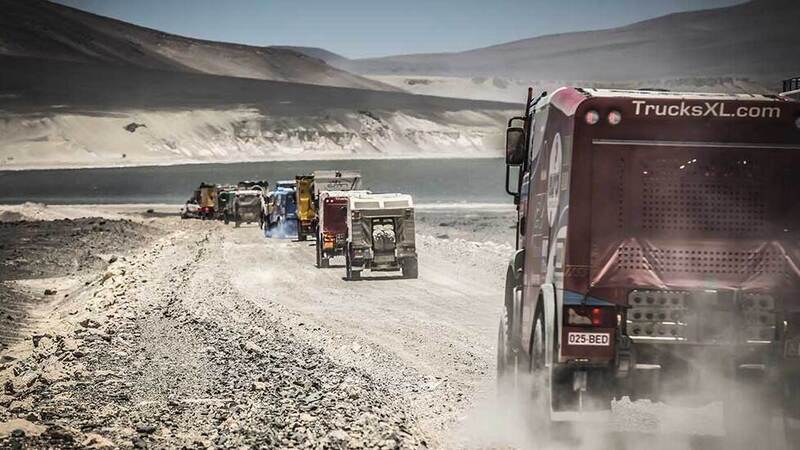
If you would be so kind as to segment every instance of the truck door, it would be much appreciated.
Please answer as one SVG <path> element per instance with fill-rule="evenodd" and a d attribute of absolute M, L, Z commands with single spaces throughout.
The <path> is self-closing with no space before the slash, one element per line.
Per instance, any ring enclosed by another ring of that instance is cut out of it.
<path fill-rule="evenodd" d="M 530 156 L 529 154 L 530 168 L 523 181 L 528 183 L 524 186 L 525 207 L 522 213 L 521 222 L 524 226 L 520 232 L 520 240 L 525 251 L 525 264 L 523 272 L 523 296 L 521 308 L 521 331 L 520 335 L 522 347 L 526 352 L 529 348 L 535 310 L 546 264 L 547 252 L 547 237 L 549 233 L 549 226 L 546 213 L 547 207 L 547 164 L 542 163 L 547 161 L 545 134 L 550 106 L 546 105 L 535 113 L 531 127 Z"/>

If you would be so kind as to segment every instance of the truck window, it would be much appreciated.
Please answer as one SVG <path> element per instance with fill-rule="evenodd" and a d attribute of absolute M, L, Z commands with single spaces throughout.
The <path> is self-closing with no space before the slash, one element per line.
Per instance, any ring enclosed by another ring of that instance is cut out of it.
<path fill-rule="evenodd" d="M 341 203 L 331 203 L 325 204 L 324 219 L 324 231 L 327 231 L 335 233 L 343 233 L 347 232 L 347 204 L 343 202 Z"/>
<path fill-rule="evenodd" d="M 543 141 L 545 128 L 549 112 L 549 105 L 539 109 L 535 114 L 531 126 L 531 133 L 529 146 L 530 152 L 530 161 L 532 161 L 532 167 L 535 166 L 535 161 L 539 154 L 540 153 Z"/>

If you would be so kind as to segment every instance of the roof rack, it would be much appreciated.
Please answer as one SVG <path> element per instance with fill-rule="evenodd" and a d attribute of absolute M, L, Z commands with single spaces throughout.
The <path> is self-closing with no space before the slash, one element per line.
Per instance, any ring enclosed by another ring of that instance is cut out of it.
<path fill-rule="evenodd" d="M 794 77 L 782 81 L 782 88 L 781 95 L 786 96 L 796 95 L 800 95 L 800 77 Z"/>

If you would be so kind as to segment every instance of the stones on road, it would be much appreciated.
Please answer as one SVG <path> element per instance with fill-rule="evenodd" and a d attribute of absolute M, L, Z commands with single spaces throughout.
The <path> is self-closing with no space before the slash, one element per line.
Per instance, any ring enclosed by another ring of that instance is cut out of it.
<path fill-rule="evenodd" d="M 414 428 L 413 419 L 396 407 L 388 390 L 362 371 L 334 363 L 323 351 L 301 340 L 269 311 L 256 306 L 230 286 L 231 275 L 221 257 L 222 239 L 199 226 L 193 233 L 175 232 L 135 257 L 119 257 L 79 294 L 71 295 L 64 305 L 65 328 L 39 333 L 28 341 L 30 352 L 22 358 L 0 359 L 0 422 L 14 428 L 0 435 L 0 448 L 17 445 L 29 448 L 245 448 L 422 448 L 425 444 Z M 361 344 L 354 344 L 353 352 L 361 351 Z"/>

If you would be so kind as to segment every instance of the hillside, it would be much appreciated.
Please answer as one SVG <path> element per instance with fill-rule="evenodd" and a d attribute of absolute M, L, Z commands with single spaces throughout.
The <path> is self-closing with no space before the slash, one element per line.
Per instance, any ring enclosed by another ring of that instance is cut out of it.
<path fill-rule="evenodd" d="M 471 157 L 501 156 L 505 119 L 522 108 L 515 104 L 454 99 L 368 90 L 143 69 L 108 65 L 0 56 L 0 98 L 4 102 L 0 115 L 0 170 L 53 167 L 97 167 L 170 164 L 200 162 L 231 162 L 288 159 Z"/>
<path fill-rule="evenodd" d="M 491 98 L 503 97 L 506 84 L 515 85 L 514 80 L 522 80 L 520 90 L 527 84 L 569 83 L 617 85 L 627 87 L 645 86 L 684 89 L 704 89 L 717 87 L 727 90 L 775 89 L 781 79 L 800 73 L 800 48 L 797 44 L 797 25 L 800 21 L 800 2 L 793 0 L 757 0 L 731 7 L 673 14 L 613 29 L 542 36 L 458 53 L 417 54 L 353 60 L 331 60 L 331 64 L 364 75 L 368 75 L 418 93 L 453 95 L 464 93 L 468 96 L 475 89 L 488 93 Z"/>
<path fill-rule="evenodd" d="M 116 65 L 152 69 L 279 81 L 288 81 L 333 86 L 385 90 L 397 90 L 389 86 L 330 66 L 321 60 L 287 48 L 253 46 L 207 41 L 174 35 L 99 16 L 61 5 L 40 0 L 0 0 L 0 55 L 27 57 L 52 60 Z"/>

